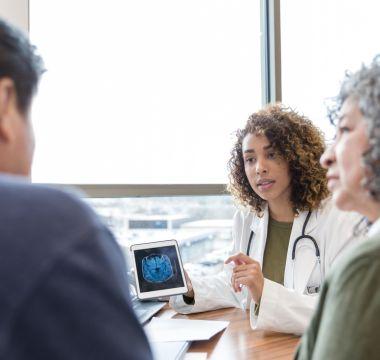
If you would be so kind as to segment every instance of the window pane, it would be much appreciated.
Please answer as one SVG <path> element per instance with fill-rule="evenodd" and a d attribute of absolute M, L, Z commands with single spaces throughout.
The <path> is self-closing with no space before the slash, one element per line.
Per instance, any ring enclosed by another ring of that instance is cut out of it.
<path fill-rule="evenodd" d="M 112 199 L 97 199 L 93 198 L 87 200 L 90 204 L 100 215 L 112 230 L 128 258 L 129 249 L 132 244 L 146 242 L 174 239 L 178 241 L 185 268 L 194 275 L 203 275 L 216 273 L 221 270 L 224 261 L 232 249 L 231 227 L 234 207 L 230 196 L 207 196 L 193 197 L 182 197 L 134 198 Z"/>
<path fill-rule="evenodd" d="M 43 55 L 48 71 L 44 76 L 33 112 L 37 144 L 32 180 L 40 182 L 77 183 L 226 183 L 226 167 L 232 140 L 231 133 L 243 124 L 250 113 L 260 107 L 261 102 L 259 2 L 248 0 L 196 0 L 192 1 L 170 0 L 113 0 L 105 1 L 83 0 L 30 0 L 30 36 Z"/>
<path fill-rule="evenodd" d="M 349 0 L 344 2 L 337 0 L 321 0 L 315 1 L 290 0 L 281 2 L 282 81 L 283 101 L 303 112 L 319 125 L 326 132 L 327 138 L 331 139 L 334 134 L 334 129 L 330 126 L 326 117 L 326 99 L 336 96 L 339 90 L 339 86 L 344 77 L 345 69 L 354 70 L 359 68 L 361 63 L 370 61 L 375 54 L 379 53 L 378 36 L 380 29 L 378 18 L 380 3 L 376 1 L 366 0 L 361 1 Z"/>

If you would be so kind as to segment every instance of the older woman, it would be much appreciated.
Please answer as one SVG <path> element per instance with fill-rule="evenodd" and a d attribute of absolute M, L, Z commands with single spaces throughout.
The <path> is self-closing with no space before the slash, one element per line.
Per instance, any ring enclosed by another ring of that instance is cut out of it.
<path fill-rule="evenodd" d="M 203 311 L 225 307 L 246 307 L 250 309 L 251 326 L 255 329 L 263 329 L 300 334 L 305 330 L 314 311 L 320 286 L 332 263 L 351 239 L 353 226 L 360 220 L 357 214 L 347 215 L 332 206 L 327 188 L 326 172 L 318 162 L 324 150 L 324 141 L 321 134 L 311 121 L 291 110 L 278 105 L 272 105 L 250 116 L 244 129 L 237 132 L 237 139 L 230 162 L 230 191 L 243 207 L 235 214 L 233 230 L 234 254 L 226 262 L 234 265 L 233 270 L 223 272 L 217 276 L 202 278 L 192 278 L 189 282 L 190 291 L 184 296 L 178 296 L 171 299 L 171 304 L 177 311 L 185 313 Z M 343 230 L 344 236 L 337 239 Z"/>
<path fill-rule="evenodd" d="M 369 67 L 364 66 L 361 70 L 352 75 L 348 75 L 342 86 L 337 103 L 337 108 L 333 115 L 338 113 L 337 124 L 337 136 L 334 144 L 323 156 L 321 162 L 327 170 L 328 185 L 333 194 L 333 200 L 340 209 L 348 211 L 355 210 L 364 215 L 372 225 L 369 234 L 370 239 L 352 250 L 336 267 L 327 280 L 323 288 L 316 314 L 307 332 L 303 338 L 297 354 L 297 359 L 378 359 L 380 355 L 379 329 L 380 325 L 380 62 L 378 57 Z"/>

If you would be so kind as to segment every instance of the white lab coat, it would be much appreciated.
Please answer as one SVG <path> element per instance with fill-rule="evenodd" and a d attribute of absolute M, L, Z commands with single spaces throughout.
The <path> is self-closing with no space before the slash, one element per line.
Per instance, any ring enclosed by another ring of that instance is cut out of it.
<path fill-rule="evenodd" d="M 314 237 L 318 244 L 320 251 L 321 267 L 318 266 L 313 243 L 309 240 L 301 240 L 297 245 L 295 262 L 291 260 L 293 246 L 295 239 L 302 234 L 302 228 L 307 214 L 306 210 L 294 219 L 290 237 L 284 275 L 284 285 L 265 279 L 258 317 L 254 313 L 255 304 L 251 299 L 246 288 L 242 293 L 235 293 L 230 284 L 230 273 L 224 271 L 216 275 L 199 278 L 191 278 L 195 296 L 195 305 L 187 305 L 183 300 L 183 296 L 175 296 L 170 299 L 171 306 L 180 313 L 200 312 L 219 308 L 232 307 L 250 308 L 250 319 L 252 328 L 282 332 L 287 333 L 302 334 L 308 325 L 314 311 L 318 298 L 317 294 L 308 294 L 307 287 L 319 284 L 325 277 L 335 260 L 349 244 L 358 242 L 359 238 L 353 236 L 353 229 L 362 217 L 356 213 L 339 211 L 328 198 L 319 210 L 312 212 L 305 233 Z M 250 232 L 254 233 L 249 254 L 254 259 L 262 265 L 266 241 L 269 213 L 268 209 L 265 209 L 263 217 L 259 217 L 252 212 L 246 211 L 239 211 L 234 215 L 233 234 L 234 248 L 232 253 L 241 252 L 246 254 Z M 294 285 L 293 282 L 293 267 L 294 269 Z"/>

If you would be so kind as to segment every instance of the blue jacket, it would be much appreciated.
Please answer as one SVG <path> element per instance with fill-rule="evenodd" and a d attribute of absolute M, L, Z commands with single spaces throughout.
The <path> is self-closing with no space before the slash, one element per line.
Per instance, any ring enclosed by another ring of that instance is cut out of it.
<path fill-rule="evenodd" d="M 66 359 L 113 359 L 151 359 L 152 355 L 146 337 L 131 308 L 128 287 L 125 260 L 111 233 L 85 204 L 68 194 L 51 188 L 29 184 L 23 181 L 0 176 L 0 359 L 47 359 L 51 360 Z"/>

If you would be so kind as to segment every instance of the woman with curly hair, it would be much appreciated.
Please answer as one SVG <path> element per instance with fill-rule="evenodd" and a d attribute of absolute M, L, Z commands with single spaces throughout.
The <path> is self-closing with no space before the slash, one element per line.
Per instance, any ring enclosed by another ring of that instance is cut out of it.
<path fill-rule="evenodd" d="M 364 66 L 356 73 L 347 75 L 336 102 L 336 107 L 331 112 L 331 118 L 337 121 L 337 134 L 333 146 L 325 152 L 321 160 L 323 166 L 327 169 L 328 187 L 333 195 L 333 200 L 340 209 L 347 211 L 356 211 L 364 215 L 371 225 L 368 235 L 369 239 L 358 246 L 340 261 L 328 277 L 322 291 L 318 308 L 308 330 L 302 339 L 297 355 L 297 359 L 379 359 L 380 349 L 379 333 L 380 321 L 380 55 L 368 66 Z"/>
<path fill-rule="evenodd" d="M 250 309 L 250 320 L 253 328 L 300 334 L 305 330 L 315 308 L 319 290 L 326 273 L 335 259 L 347 244 L 351 243 L 353 227 L 361 218 L 356 214 L 346 214 L 333 207 L 328 197 L 326 174 L 319 161 L 325 148 L 323 136 L 310 120 L 280 105 L 272 105 L 250 116 L 244 129 L 239 130 L 229 163 L 230 175 L 229 190 L 242 207 L 235 215 L 233 228 L 234 254 L 226 260 L 227 270 L 216 276 L 200 279 L 189 279 L 188 284 L 190 290 L 187 294 L 170 299 L 175 310 L 185 313 L 203 311 L 222 307 L 239 306 Z M 297 240 L 302 234 L 307 236 Z"/>

